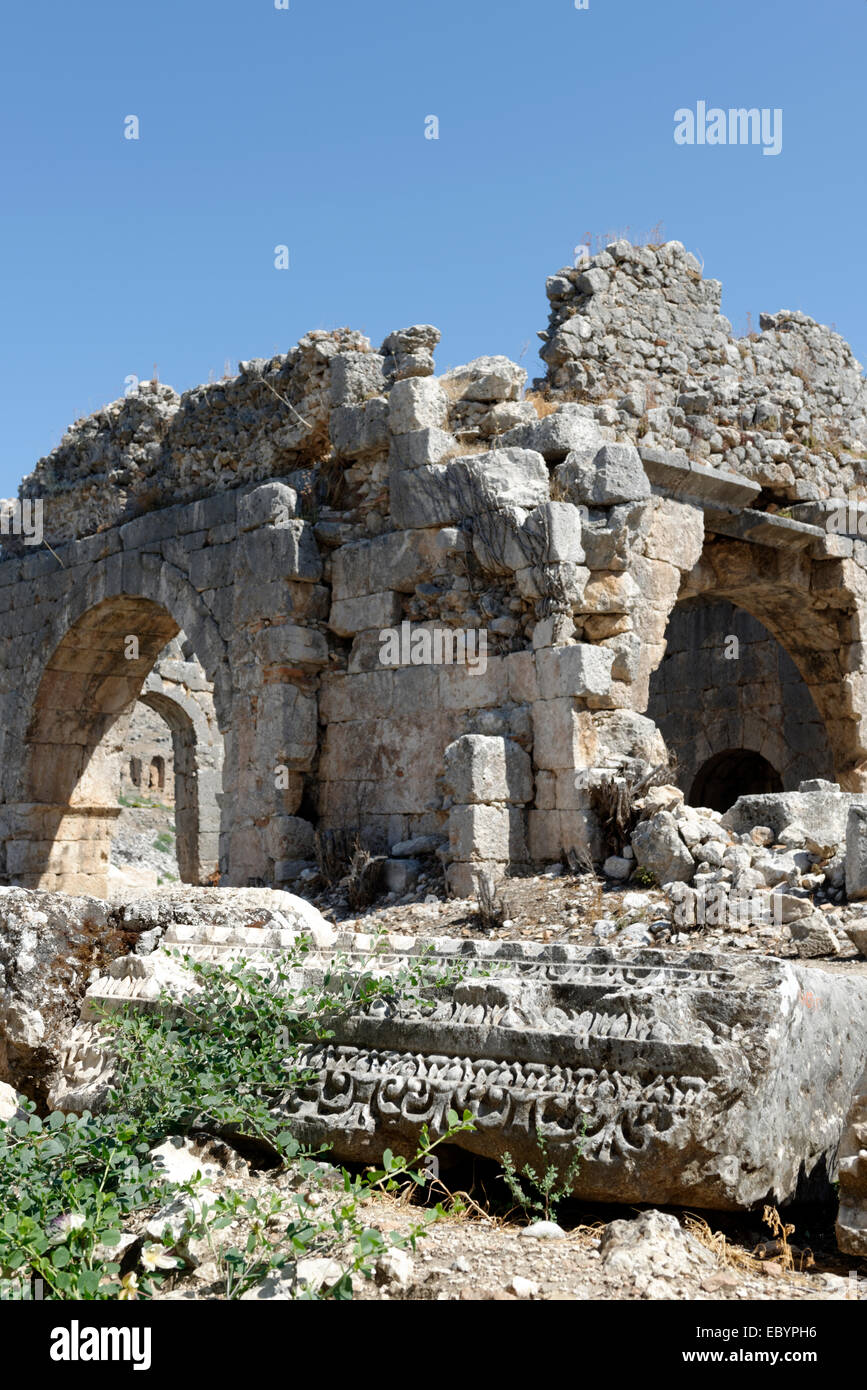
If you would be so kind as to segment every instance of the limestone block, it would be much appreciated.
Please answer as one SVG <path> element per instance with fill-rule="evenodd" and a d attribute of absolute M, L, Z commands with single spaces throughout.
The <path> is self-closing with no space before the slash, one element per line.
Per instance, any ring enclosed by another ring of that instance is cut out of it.
<path fill-rule="evenodd" d="M 448 821 L 450 848 L 453 859 L 462 861 L 485 860 L 519 863 L 528 860 L 524 832 L 524 815 L 519 809 L 503 806 L 479 805 L 451 806 Z"/>
<path fill-rule="evenodd" d="M 283 525 L 297 515 L 297 492 L 282 482 L 265 482 L 238 499 L 238 531 L 252 531 L 261 525 Z"/>
<path fill-rule="evenodd" d="M 600 428 L 594 417 L 578 404 L 568 403 L 561 406 L 553 413 L 510 431 L 502 440 L 505 445 L 531 449 L 541 453 L 548 463 L 559 463 L 565 460 L 570 453 L 577 451 L 595 456 L 604 441 Z"/>
<path fill-rule="evenodd" d="M 440 667 L 440 686 L 442 703 L 445 710 L 465 710 L 501 706 L 508 701 L 508 670 L 503 657 L 487 657 L 482 664 L 480 652 L 478 665 L 445 665 Z"/>
<path fill-rule="evenodd" d="M 560 813 L 555 809 L 541 809 L 531 809 L 528 813 L 528 839 L 530 860 L 535 863 L 555 862 L 561 858 L 562 846 L 560 827 Z"/>
<path fill-rule="evenodd" d="M 529 542 L 527 550 L 531 547 L 535 550 L 534 563 L 548 565 L 564 563 L 581 564 L 586 557 L 581 543 L 582 531 L 582 512 L 569 502 L 548 502 L 528 513 L 522 528 Z"/>
<path fill-rule="evenodd" d="M 527 379 L 527 372 L 508 358 L 501 356 L 484 356 L 446 372 L 440 379 L 442 388 L 451 401 L 462 400 L 484 402 L 517 401 Z"/>
<path fill-rule="evenodd" d="M 515 571 L 515 580 L 518 592 L 524 598 L 552 598 L 559 604 L 568 605 L 577 609 L 581 603 L 590 574 L 587 568 L 574 564 L 540 565 L 525 568 Z"/>
<path fill-rule="evenodd" d="M 639 759 L 655 767 L 666 762 L 667 752 L 663 737 L 653 720 L 630 709 L 619 709 L 615 711 L 594 713 L 592 717 L 595 740 L 595 746 L 592 761 L 608 767 L 616 767 L 628 759 Z"/>
<path fill-rule="evenodd" d="M 557 781 L 559 774 L 541 770 L 536 773 L 534 807 L 539 810 L 558 810 L 557 791 Z M 564 777 L 569 778 L 570 782 L 575 779 L 571 773 L 563 773 Z"/>
<path fill-rule="evenodd" d="M 574 700 L 562 697 L 548 700 L 538 700 L 532 707 L 533 735 L 534 739 L 533 754 L 535 766 L 540 769 L 553 770 L 582 768 L 587 765 L 585 755 L 589 715 L 583 715 L 576 709 Z"/>
<path fill-rule="evenodd" d="M 518 703 L 533 704 L 539 697 L 539 693 L 534 656 L 530 651 L 513 652 L 505 657 L 507 680 L 508 698 Z"/>
<path fill-rule="evenodd" d="M 389 444 L 389 411 L 387 399 L 375 397 L 363 404 L 340 406 L 331 413 L 329 424 L 330 439 L 337 457 L 349 460 L 365 459 L 387 451 Z"/>
<path fill-rule="evenodd" d="M 867 898 L 867 806 L 852 804 L 848 810 L 845 839 L 845 880 L 847 897 L 851 900 Z"/>
<path fill-rule="evenodd" d="M 314 826 L 305 819 L 289 815 L 279 815 L 269 818 L 266 841 L 269 855 L 276 860 L 312 859 L 315 855 L 314 836 Z"/>
<path fill-rule="evenodd" d="M 523 507 L 506 506 L 474 517 L 472 539 L 473 551 L 483 569 L 498 574 L 507 574 L 523 568 L 535 561 L 541 551 L 540 536 L 529 536 L 523 528 L 528 514 Z"/>
<path fill-rule="evenodd" d="M 448 398 L 437 380 L 431 377 L 410 377 L 395 383 L 388 397 L 389 425 L 392 435 L 399 435 L 419 430 L 447 427 L 448 414 Z"/>
<path fill-rule="evenodd" d="M 630 682 L 636 679 L 642 666 L 642 661 L 646 656 L 641 639 L 636 632 L 627 632 L 605 640 L 604 647 L 613 653 L 613 660 L 611 668 L 611 676 L 614 680 Z"/>
<path fill-rule="evenodd" d="M 832 1167 L 843 1120 L 865 1058 L 866 982 L 779 961 L 732 954 L 631 948 L 518 947 L 512 943 L 478 956 L 493 978 L 465 977 L 438 1011 L 406 1009 L 397 1018 L 353 1017 L 305 1060 L 319 1073 L 315 1086 L 293 1101 L 289 1123 L 306 1143 L 332 1143 L 337 1158 L 371 1161 L 386 1148 L 411 1146 L 429 1115 L 412 1102 L 387 1108 L 377 1098 L 394 1095 L 399 1059 L 412 1056 L 430 1084 L 442 1085 L 441 1056 L 464 1058 L 432 1129 L 444 1128 L 446 1111 L 468 1102 L 486 1120 L 454 1141 L 471 1152 L 499 1158 L 508 1149 L 517 1163 L 541 1163 L 533 1126 L 514 1119 L 527 1102 L 528 1074 L 551 1161 L 565 1166 L 580 1138 L 584 1154 L 573 1193 L 586 1201 L 641 1202 L 738 1211 L 765 1200 L 788 1201 Z M 377 1059 L 376 1093 L 359 1114 L 356 1088 L 346 1088 L 346 1074 L 371 1077 L 371 1053 Z M 609 1144 L 611 1132 L 631 1133 L 638 1104 L 646 1126 L 641 1147 Z M 861 1198 L 863 1115 L 857 1110 L 857 1193 Z M 435 942 L 434 949 L 452 955 L 455 945 Z M 490 1076 L 490 1056 L 501 1058 L 495 1078 Z M 475 1023 L 454 1025 L 458 1009 Z M 804 997 L 820 999 L 821 1007 L 804 1008 Z M 335 1111 L 335 1095 L 346 1101 Z"/>
<path fill-rule="evenodd" d="M 642 592 L 632 575 L 626 572 L 591 577 L 584 590 L 581 602 L 581 611 L 597 615 L 620 614 L 630 613 L 636 608 Z"/>
<path fill-rule="evenodd" d="M 695 872 L 695 860 L 680 836 L 675 818 L 670 812 L 660 811 L 647 820 L 640 822 L 633 832 L 631 842 L 638 865 L 651 873 L 660 885 L 671 882 L 690 882 Z"/>
<path fill-rule="evenodd" d="M 867 1257 L 867 1068 L 857 1081 L 848 1111 L 838 1153 L 839 1190 L 840 1202 L 836 1228 L 837 1242 L 840 1249 L 850 1255 Z"/>
<path fill-rule="evenodd" d="M 234 577 L 236 554 L 236 546 L 232 544 L 225 544 L 190 553 L 189 579 L 194 588 L 200 592 L 205 590 L 221 588 L 231 583 Z"/>
<path fill-rule="evenodd" d="M 330 360 L 330 372 L 329 391 L 331 404 L 335 407 L 362 404 L 372 397 L 384 395 L 387 385 L 384 356 L 376 353 L 352 351 L 335 354 Z"/>
<path fill-rule="evenodd" d="M 534 625 L 532 640 L 533 650 L 549 647 L 571 645 L 575 635 L 575 624 L 570 614 L 562 612 L 556 612 L 546 618 L 541 619 Z"/>
<path fill-rule="evenodd" d="M 274 769 L 279 766 L 286 766 L 290 772 L 308 770 L 317 754 L 318 712 L 316 696 L 306 694 L 295 685 L 289 682 L 263 685 L 257 697 L 257 717 L 255 729 L 255 750 L 253 764 L 262 779 L 276 787 Z"/>
<path fill-rule="evenodd" d="M 371 541 L 363 541 L 343 546 L 334 551 L 331 561 L 332 565 L 332 596 L 334 600 L 352 599 L 364 596 L 380 588 L 383 573 L 388 571 L 377 570 L 377 578 L 374 582 L 371 578 Z"/>
<path fill-rule="evenodd" d="M 267 665 L 289 665 L 304 664 L 318 667 L 328 662 L 328 644 L 324 634 L 313 628 L 286 623 L 261 630 L 257 635 L 257 644 L 262 662 Z"/>
<path fill-rule="evenodd" d="M 588 695 L 604 695 L 610 687 L 613 653 L 602 647 L 578 643 L 567 646 L 547 647 L 535 651 L 535 663 L 540 695 L 544 701 L 553 701 L 563 697 L 584 697 Z"/>
<path fill-rule="evenodd" d="M 417 887 L 419 877 L 422 867 L 420 860 L 409 858 L 388 858 L 383 865 L 385 890 L 400 895 L 410 892 Z"/>
<path fill-rule="evenodd" d="M 495 880 L 504 878 L 504 864 L 493 861 L 480 861 L 475 863 L 457 862 L 449 864 L 446 870 L 446 882 L 450 895 L 459 898 L 475 898 L 478 894 L 480 880 L 484 877 Z"/>
<path fill-rule="evenodd" d="M 319 765 L 320 782 L 348 782 L 353 784 L 348 800 L 357 824 L 359 813 L 359 797 L 364 814 L 419 815 L 439 805 L 437 782 L 442 770 L 442 751 L 458 734 L 455 720 L 433 707 L 421 720 L 417 709 L 411 717 L 394 717 L 330 724 L 327 728 Z"/>
<path fill-rule="evenodd" d="M 438 427 L 431 427 L 397 435 L 392 438 L 389 453 L 389 471 L 411 470 L 422 466 L 441 463 L 457 451 L 457 442 L 452 434 Z"/>
<path fill-rule="evenodd" d="M 390 590 L 385 592 L 369 594 L 359 598 L 337 600 L 332 603 L 328 626 L 340 636 L 346 637 L 370 629 L 387 629 L 399 626 L 402 618 L 402 606 L 400 596 Z"/>
<path fill-rule="evenodd" d="M 572 453 L 557 469 L 557 481 L 562 493 L 571 502 L 595 507 L 610 506 L 649 497 L 651 492 L 650 484 L 637 449 L 631 444 L 605 444 L 591 460 L 582 449 Z"/>
<path fill-rule="evenodd" d="M 776 836 L 787 827 L 797 827 L 807 836 L 829 846 L 841 846 L 848 843 L 848 819 L 851 807 L 867 808 L 867 795 L 843 792 L 835 783 L 824 783 L 821 789 L 807 792 L 800 791 L 743 796 L 725 813 L 722 823 L 727 829 L 742 833 L 758 825 L 768 826 Z M 853 827 L 852 883 L 858 884 L 855 855 L 858 835 L 856 818 Z"/>
<path fill-rule="evenodd" d="M 442 465 L 428 466 L 392 475 L 390 487 L 390 509 L 397 527 L 414 528 L 459 522 L 469 516 L 511 506 L 530 508 L 548 500 L 550 487 L 547 469 L 541 456 L 528 450 L 500 449 L 483 454 L 467 456 Z"/>
<path fill-rule="evenodd" d="M 396 717 L 413 718 L 418 716 L 419 711 L 437 709 L 441 704 L 441 682 L 440 673 L 443 668 L 435 666 L 399 667 L 391 676 L 393 684 L 392 708 Z"/>
<path fill-rule="evenodd" d="M 704 514 L 701 508 L 667 498 L 655 498 L 651 524 L 645 539 L 645 553 L 648 557 L 674 563 L 682 570 L 691 570 L 700 557 L 704 541 Z"/>
<path fill-rule="evenodd" d="M 243 568 L 259 582 L 265 577 L 317 582 L 322 576 L 322 563 L 311 524 L 303 520 L 292 520 L 286 526 L 265 528 L 245 533 L 240 540 L 240 557 Z"/>
<path fill-rule="evenodd" d="M 395 524 L 398 528 L 418 528 L 449 524 L 461 519 L 461 509 L 452 491 L 451 478 L 446 465 L 432 465 L 392 474 L 390 481 L 390 511 Z"/>
<path fill-rule="evenodd" d="M 372 719 L 389 713 L 392 708 L 394 673 L 386 668 L 379 671 L 359 673 L 330 673 L 323 675 L 319 698 L 320 717 L 325 724 L 360 719 Z"/>
<path fill-rule="evenodd" d="M 444 758 L 444 783 L 457 804 L 471 804 L 493 802 L 525 803 L 533 799 L 532 766 L 527 753 L 510 739 L 477 735 L 464 735 L 446 748 Z"/>

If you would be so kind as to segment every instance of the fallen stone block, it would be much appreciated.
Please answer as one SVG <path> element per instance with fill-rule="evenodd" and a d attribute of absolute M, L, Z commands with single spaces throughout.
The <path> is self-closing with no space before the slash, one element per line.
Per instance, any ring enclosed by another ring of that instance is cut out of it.
<path fill-rule="evenodd" d="M 674 816 L 669 811 L 660 811 L 647 820 L 640 822 L 633 832 L 631 842 L 638 865 L 653 875 L 659 885 L 670 882 L 690 882 L 694 874 L 696 861 L 680 836 Z"/>
<path fill-rule="evenodd" d="M 867 1063 L 867 979 L 831 974 L 794 963 L 732 954 L 441 939 L 375 938 L 354 934 L 340 937 L 325 952 L 307 955 L 299 980 L 319 978 L 335 951 L 347 969 L 393 976 L 405 965 L 416 971 L 424 954 L 438 974 L 459 962 L 464 976 L 421 1001 L 410 995 L 393 999 L 387 1013 L 375 1008 L 337 1018 L 331 1040 L 307 1049 L 301 1061 L 311 1079 L 282 1103 L 288 1126 L 305 1145 L 329 1144 L 337 1160 L 377 1161 L 387 1148 L 409 1152 L 426 1124 L 434 1138 L 448 1127 L 448 1111 L 470 1112 L 475 1127 L 452 1140 L 468 1151 L 498 1160 L 508 1150 L 518 1165 L 541 1163 L 537 1134 L 561 1172 L 580 1157 L 573 1193 L 582 1200 L 686 1205 L 732 1210 L 826 1192 L 853 1090 Z M 174 958 L 157 953 L 143 959 L 127 956 L 91 986 L 77 1034 L 67 1050 L 63 1109 L 94 1102 L 94 1078 L 105 1080 L 107 1062 L 99 1057 L 99 1034 L 87 1020 L 91 1006 L 152 1005 L 164 985 L 179 998 L 191 980 Z M 241 957 L 265 968 L 287 947 L 281 929 L 170 926 L 164 941 L 195 958 L 229 964 Z"/>
<path fill-rule="evenodd" d="M 385 860 L 383 867 L 385 887 L 387 891 L 402 895 L 411 891 L 417 886 L 422 866 L 419 860 L 408 858 L 394 858 Z"/>
<path fill-rule="evenodd" d="M 852 805 L 867 806 L 867 798 L 864 794 L 843 792 L 836 784 L 815 779 L 800 786 L 798 791 L 741 796 L 723 816 L 722 826 L 737 833 L 746 833 L 758 826 L 769 827 L 775 837 L 790 827 L 800 829 L 805 836 L 826 845 L 842 845 L 846 839 L 849 810 Z"/>

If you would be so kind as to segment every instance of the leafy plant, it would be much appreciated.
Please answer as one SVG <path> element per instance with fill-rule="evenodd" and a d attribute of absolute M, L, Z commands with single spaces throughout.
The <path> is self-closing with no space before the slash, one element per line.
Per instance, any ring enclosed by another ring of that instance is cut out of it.
<path fill-rule="evenodd" d="M 271 1271 L 307 1255 L 327 1255 L 340 1261 L 341 1277 L 320 1290 L 300 1289 L 298 1297 L 351 1297 L 353 1275 L 372 1275 L 372 1260 L 389 1242 L 362 1221 L 361 1209 L 374 1191 L 422 1183 L 421 1165 L 434 1148 L 473 1123 L 450 1112 L 447 1131 L 433 1141 L 423 1128 L 417 1153 L 410 1161 L 385 1152 L 382 1169 L 358 1177 L 336 1169 L 337 1194 L 317 1203 L 312 1191 L 246 1196 L 232 1190 L 211 1203 L 189 1202 L 182 1235 L 165 1230 L 162 1241 L 133 1245 L 132 1261 L 114 1256 L 134 1215 L 184 1193 L 193 1197 L 198 1183 L 174 1184 L 151 1164 L 150 1149 L 168 1136 L 207 1132 L 259 1143 L 280 1167 L 293 1170 L 308 1187 L 324 1187 L 323 1166 L 317 1156 L 302 1150 L 285 1121 L 283 1103 L 310 1074 L 307 1048 L 332 1036 L 336 1018 L 408 996 L 423 1008 L 433 1008 L 438 990 L 467 971 L 422 956 L 386 980 L 376 974 L 376 949 L 366 971 L 349 970 L 347 960 L 337 959 L 316 984 L 298 985 L 309 943 L 303 939 L 270 968 L 258 971 L 242 960 L 228 967 L 187 960 L 191 985 L 180 1000 L 163 997 L 156 1012 L 120 1011 L 101 1015 L 115 1055 L 114 1073 L 105 1114 L 35 1116 L 33 1103 L 23 1105 L 26 1115 L 0 1125 L 0 1276 L 25 1283 L 40 1278 L 50 1298 L 82 1300 L 148 1298 L 186 1263 L 187 1242 L 195 1238 L 211 1244 L 230 1299 L 240 1296 Z M 390 1243 L 412 1243 L 443 1210 L 438 1205 L 404 1237 Z M 243 1229 L 243 1241 L 224 1249 L 214 1245 L 216 1234 L 231 1227 Z"/>
<path fill-rule="evenodd" d="M 537 1144 L 547 1167 L 541 1177 L 533 1166 L 526 1163 L 519 1174 L 510 1152 L 502 1154 L 503 1178 L 513 1199 L 520 1207 L 529 1221 L 538 1218 L 546 1220 L 556 1219 L 556 1212 L 562 1200 L 570 1195 L 579 1172 L 584 1150 L 586 1131 L 586 1116 L 575 1151 L 565 1172 L 549 1161 L 547 1146 L 540 1130 L 536 1133 Z"/>

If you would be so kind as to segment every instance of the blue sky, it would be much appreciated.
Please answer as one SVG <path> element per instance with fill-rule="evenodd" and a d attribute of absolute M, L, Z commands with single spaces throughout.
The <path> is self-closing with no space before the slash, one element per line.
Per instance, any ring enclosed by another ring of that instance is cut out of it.
<path fill-rule="evenodd" d="M 705 273 L 723 280 L 723 308 L 741 333 L 761 310 L 800 309 L 837 328 L 867 360 L 867 285 L 862 254 L 865 209 L 863 72 L 867 41 L 866 1 L 746 0 L 593 0 L 580 12 L 571 0 L 293 0 L 285 11 L 266 0 L 154 0 L 143 6 L 105 0 L 35 0 L 6 8 L 0 31 L 0 108 L 4 133 L 0 217 L 2 334 L 0 496 L 7 496 L 74 419 L 122 395 L 126 377 L 158 375 L 180 391 L 247 358 L 287 350 L 308 329 L 350 324 L 378 343 L 392 329 L 430 321 L 442 330 L 438 369 L 500 351 L 539 371 L 536 331 L 546 323 L 545 277 L 567 262 L 584 234 L 616 229 L 645 235 L 657 224 L 704 259 Z M 697 103 L 783 109 L 783 153 L 769 158 L 756 147 L 680 147 L 673 142 L 674 111 Z M 124 117 L 139 116 L 140 140 L 124 140 Z M 277 244 L 289 245 L 290 270 L 273 269 Z M 423 138 L 428 115 L 440 119 L 440 139 Z"/>

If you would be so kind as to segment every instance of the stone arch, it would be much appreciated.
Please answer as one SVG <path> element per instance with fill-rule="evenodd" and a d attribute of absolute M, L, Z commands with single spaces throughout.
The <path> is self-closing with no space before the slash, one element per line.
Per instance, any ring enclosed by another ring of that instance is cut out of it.
<path fill-rule="evenodd" d="M 739 796 L 779 792 L 783 790 L 783 782 L 779 772 L 762 754 L 746 749 L 724 749 L 713 755 L 702 764 L 692 782 L 687 798 L 690 805 L 706 807 L 722 812 L 729 810 Z"/>
<path fill-rule="evenodd" d="M 174 798 L 177 854 L 180 877 L 183 882 L 198 884 L 212 882 L 220 864 L 220 832 L 223 756 L 222 742 L 209 711 L 202 701 L 165 679 L 158 669 L 150 672 L 139 700 L 160 715 L 171 730 L 175 779 Z"/>
<path fill-rule="evenodd" d="M 775 547 L 712 534 L 708 537 L 698 564 L 684 579 L 677 601 L 695 598 L 727 600 L 753 617 L 775 638 L 801 675 L 819 714 L 827 736 L 835 778 L 845 790 L 867 790 L 867 692 L 859 672 L 862 664 L 861 632 L 867 631 L 867 608 L 863 572 L 848 559 L 814 557 L 807 548 Z"/>
<path fill-rule="evenodd" d="M 38 674 L 38 682 L 24 735 L 19 777 L 21 800 L 12 808 L 12 832 L 7 848 L 7 875 L 23 885 L 105 896 L 111 835 L 119 809 L 116 798 L 119 759 L 123 753 L 123 736 L 136 702 L 161 650 L 181 630 L 178 620 L 161 601 L 124 591 L 87 603 L 96 586 L 93 577 L 70 594 L 63 611 L 64 630 Z M 226 665 L 216 659 L 225 653 L 214 624 L 198 599 L 172 584 L 171 577 L 155 586 L 166 596 L 174 588 L 186 618 L 199 632 L 188 636 L 214 671 L 214 706 L 225 711 Z M 110 587 L 111 570 L 102 575 L 102 588 Z"/>
<path fill-rule="evenodd" d="M 665 656 L 651 677 L 648 712 L 660 729 L 675 763 L 675 779 L 690 803 L 724 809 L 698 791 L 700 771 L 726 754 L 732 778 L 738 771 L 743 781 L 741 792 L 771 790 L 768 777 L 760 768 L 772 769 L 778 790 L 794 790 L 805 779 L 834 777 L 835 764 L 826 728 L 806 682 L 783 646 L 756 618 L 727 599 L 705 595 L 679 601 L 668 620 Z M 727 778 L 720 766 L 712 778 L 720 788 Z"/>

